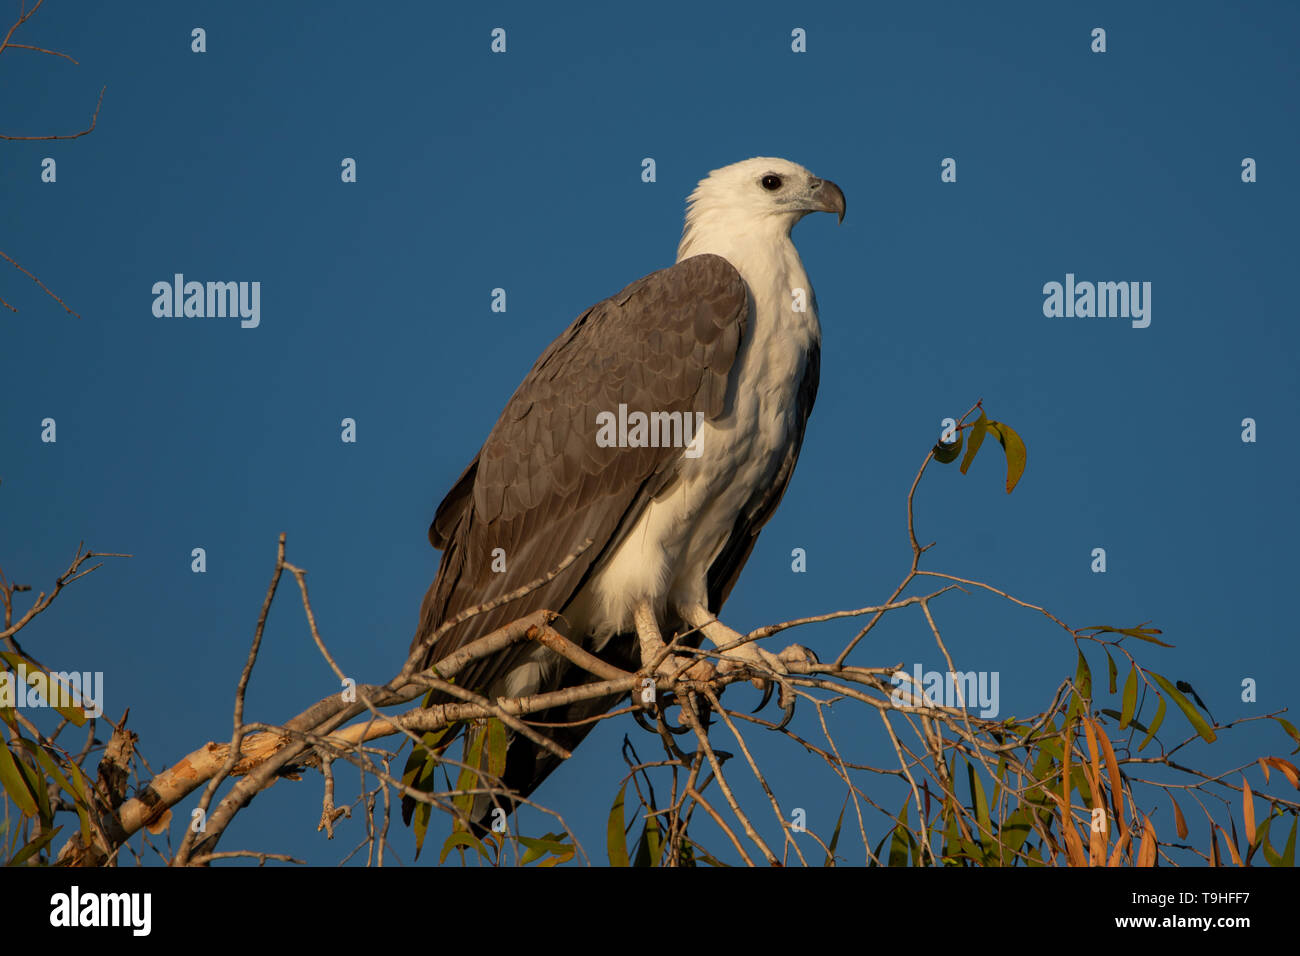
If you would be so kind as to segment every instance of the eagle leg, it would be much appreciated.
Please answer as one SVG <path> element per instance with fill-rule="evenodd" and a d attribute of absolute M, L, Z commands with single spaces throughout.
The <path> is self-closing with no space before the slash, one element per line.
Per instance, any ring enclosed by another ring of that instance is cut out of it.
<path fill-rule="evenodd" d="M 664 642 L 653 606 L 647 601 L 641 601 L 635 606 L 633 620 L 638 637 L 643 670 L 652 668 L 655 674 L 675 680 L 679 678 L 702 680 L 710 679 L 714 672 L 711 664 L 704 659 L 693 662 L 674 656 Z"/>
<path fill-rule="evenodd" d="M 643 671 L 653 668 L 655 674 L 674 680 L 681 678 L 707 680 L 713 676 L 714 670 L 710 662 L 704 659 L 691 663 L 673 655 L 664 642 L 653 607 L 649 602 L 641 601 L 634 609 L 634 624 L 638 637 Z M 644 729 L 656 733 L 666 730 L 670 734 L 678 735 L 688 733 L 690 728 L 685 726 L 676 729 L 667 725 L 662 710 L 657 713 L 659 728 L 653 727 L 644 719 L 639 708 L 633 711 L 634 718 Z M 665 735 L 664 740 L 671 745 L 671 738 Z"/>
<path fill-rule="evenodd" d="M 762 670 L 770 670 L 782 675 L 788 671 L 780 658 L 758 646 L 756 642 L 746 641 L 744 636 L 721 622 L 701 605 L 691 605 L 678 610 L 684 621 L 691 627 L 700 631 L 718 648 L 722 659 L 718 668 L 720 672 L 725 673 L 749 666 Z M 755 686 L 760 686 L 761 678 L 755 678 Z"/>
<path fill-rule="evenodd" d="M 671 667 L 671 656 L 668 652 L 662 637 L 654 610 L 649 601 L 641 601 L 635 606 L 633 618 L 639 644 L 642 667 L 648 670 L 653 664 L 655 672 L 662 672 Z M 674 676 L 675 672 L 669 671 L 669 676 Z"/>
<path fill-rule="evenodd" d="M 792 645 L 781 652 L 780 656 L 772 654 L 721 622 L 702 605 L 691 605 L 677 609 L 688 625 L 701 631 L 719 650 L 722 660 L 718 667 L 719 674 L 746 668 L 775 673 L 779 692 L 778 700 L 785 714 L 777 729 L 783 729 L 793 716 L 795 697 L 793 690 L 781 676 L 789 673 L 784 660 L 807 659 L 814 656 L 798 645 Z M 764 693 L 759 709 L 766 704 L 771 692 L 771 683 L 764 677 L 755 677 L 752 683 Z"/>

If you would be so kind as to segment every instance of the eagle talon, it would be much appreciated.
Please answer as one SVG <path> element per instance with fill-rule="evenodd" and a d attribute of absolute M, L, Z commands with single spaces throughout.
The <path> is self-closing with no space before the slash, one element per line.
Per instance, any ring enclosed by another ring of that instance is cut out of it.
<path fill-rule="evenodd" d="M 794 716 L 796 699 L 794 694 L 790 693 L 783 706 L 783 716 L 781 721 L 773 729 L 778 732 L 784 730 Z"/>
<path fill-rule="evenodd" d="M 658 730 L 647 721 L 642 707 L 638 706 L 632 710 L 632 717 L 644 731 L 657 734 Z"/>
<path fill-rule="evenodd" d="M 663 708 L 658 715 L 659 722 L 662 729 L 675 736 L 680 736 L 691 732 L 691 728 L 683 723 L 675 726 L 669 723 L 666 718 L 666 710 L 675 703 L 680 707 L 680 701 L 676 700 L 675 695 L 670 695 L 670 699 L 666 700 Z"/>
<path fill-rule="evenodd" d="M 774 686 L 778 689 L 778 701 L 783 711 L 783 717 L 774 730 L 783 730 L 793 718 L 796 697 L 792 687 L 782 676 L 789 674 L 788 664 L 802 664 L 817 663 L 818 659 L 814 653 L 798 644 L 791 644 L 775 655 L 749 641 L 723 653 L 724 659 L 718 670 L 722 672 L 738 670 L 756 671 L 762 666 L 775 672 L 775 677 L 755 677 L 751 683 L 762 690 L 762 699 L 753 712 L 756 713 L 764 708 L 770 700 Z M 730 654 L 735 654 L 745 660 L 726 659 Z"/>

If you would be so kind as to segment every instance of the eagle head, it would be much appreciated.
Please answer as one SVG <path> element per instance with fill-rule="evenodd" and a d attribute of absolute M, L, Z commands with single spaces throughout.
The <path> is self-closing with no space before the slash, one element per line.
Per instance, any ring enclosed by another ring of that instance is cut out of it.
<path fill-rule="evenodd" d="M 701 180 L 688 198 L 685 225 L 678 259 L 688 254 L 693 243 L 702 233 L 771 233 L 787 235 L 796 223 L 810 212 L 834 212 L 842 223 L 846 209 L 845 195 L 835 183 L 818 177 L 802 166 L 781 158 L 755 157 L 714 170 Z"/>

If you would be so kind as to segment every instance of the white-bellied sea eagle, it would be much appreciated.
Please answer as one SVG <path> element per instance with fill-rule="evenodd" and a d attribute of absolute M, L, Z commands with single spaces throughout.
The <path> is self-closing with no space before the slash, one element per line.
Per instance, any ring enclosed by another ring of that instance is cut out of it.
<path fill-rule="evenodd" d="M 549 583 L 449 629 L 421 652 L 422 668 L 519 617 L 541 609 L 557 611 L 556 630 L 626 671 L 661 657 L 665 639 L 689 630 L 685 645 L 698 646 L 700 632 L 718 646 L 740 639 L 716 617 L 791 478 L 818 386 L 820 333 L 815 296 L 791 237 L 792 227 L 810 212 L 846 213 L 845 197 L 838 186 L 783 158 L 752 158 L 711 172 L 690 195 L 675 265 L 644 277 L 584 312 L 545 350 L 514 393 L 484 444 L 438 507 L 428 535 L 443 557 L 423 605 L 411 652 L 420 651 L 443 622 L 546 576 L 589 539 L 592 543 Z M 521 642 L 460 672 L 455 684 L 492 700 L 548 692 L 597 679 L 536 642 Z M 520 734 L 511 734 L 503 781 L 520 796 L 531 794 L 561 760 Z M 620 698 L 604 698 L 550 709 L 530 719 L 565 723 L 605 712 Z M 733 667 L 755 662 L 780 670 L 780 660 L 751 642 L 725 653 Z M 591 730 L 591 722 L 575 727 L 539 728 L 569 751 Z M 669 656 L 658 669 L 674 674 L 685 664 Z M 490 805 L 479 799 L 471 816 L 480 821 Z"/>

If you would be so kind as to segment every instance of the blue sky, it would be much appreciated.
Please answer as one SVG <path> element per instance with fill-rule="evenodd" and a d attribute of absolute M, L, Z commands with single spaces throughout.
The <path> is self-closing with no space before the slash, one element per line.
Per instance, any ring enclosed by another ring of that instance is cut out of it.
<path fill-rule="evenodd" d="M 709 170 L 755 155 L 785 156 L 840 184 L 849 201 L 846 222 L 811 216 L 793 233 L 820 303 L 824 342 L 820 391 L 795 478 L 723 615 L 737 628 L 883 601 L 908 567 L 904 495 L 941 422 L 977 400 L 1026 439 L 1029 468 L 1013 496 L 989 448 L 966 476 L 934 467 L 917 497 L 919 536 L 938 541 L 927 567 L 989 581 L 1078 625 L 1154 623 L 1177 648 L 1140 650 L 1145 664 L 1194 686 L 1221 721 L 1299 703 L 1294 615 L 1297 445 L 1284 429 L 1298 407 L 1296 299 L 1297 9 L 1291 4 L 1082 5 L 921 3 L 881 6 L 656 4 L 625 9 L 409 4 L 157 4 L 121 10 L 51 0 L 14 39 L 69 52 L 80 64 L 13 49 L 0 56 L 0 133 L 74 132 L 85 127 L 101 85 L 108 86 L 94 133 L 72 141 L 2 144 L 0 245 L 82 315 L 74 319 L 13 268 L 0 262 L 0 324 L 0 566 L 11 579 L 46 589 L 78 545 L 133 554 L 76 583 L 24 637 L 30 651 L 60 667 L 105 671 L 109 713 L 125 709 L 155 769 L 230 731 L 231 700 L 283 530 L 291 560 L 309 569 L 316 617 L 336 657 L 361 681 L 383 680 L 400 666 L 438 558 L 425 537 L 432 510 L 473 455 L 536 354 L 584 308 L 674 259 L 686 195 Z M 1001 674 L 1002 714 L 1038 712 L 1076 661 L 1071 641 L 1036 615 L 985 596 L 952 594 L 934 607 L 959 664 Z M 285 720 L 337 684 L 311 645 L 296 596 L 281 595 L 249 694 L 250 717 Z M 626 732 L 647 752 L 652 742 L 623 719 L 598 730 L 535 797 L 563 811 L 598 860 Z M 335 863 L 359 837 L 359 822 L 344 823 L 334 845 L 315 832 L 320 780 L 278 784 L 245 813 L 223 842 Z M 179 272 L 191 279 L 260 281 L 261 322 L 153 316 L 151 287 Z M 1081 280 L 1151 282 L 1152 322 L 1044 317 L 1042 285 L 1070 274 Z M 784 805 L 806 807 L 813 829 L 831 828 L 844 793 L 785 742 L 760 742 Z M 890 619 L 858 652 L 861 664 L 941 664 L 920 614 Z M 1194 758 L 1213 770 L 1291 749 L 1275 725 L 1250 724 Z M 846 713 L 843 733 L 863 763 L 886 759 L 878 722 Z M 799 641 L 831 656 L 855 630 L 843 622 L 801 632 Z M 507 53 L 489 52 L 491 28 L 507 29 Z M 342 158 L 357 159 L 358 182 L 339 182 Z M 489 311 L 492 288 L 508 290 L 507 313 Z M 343 417 L 358 421 L 357 443 L 338 440 Z M 957 183 L 940 183 L 942 158 L 957 159 Z M 1107 53 L 1090 52 L 1090 30 L 1107 29 Z M 1258 680 L 1258 703 L 1239 700 L 1244 677 Z M 192 548 L 207 549 L 207 573 L 190 572 Z M 207 29 L 207 53 L 190 52 L 193 27 Z M 794 547 L 807 549 L 807 573 L 790 572 Z M 792 28 L 807 30 L 807 53 L 790 51 Z M 1258 182 L 1241 182 L 1242 158 L 1257 160 Z M 57 160 L 57 183 L 40 182 L 43 158 Z M 42 419 L 57 420 L 57 443 L 41 443 Z M 1107 573 L 1090 571 L 1093 548 L 1106 548 Z M 657 182 L 641 182 L 642 158 L 656 159 Z M 1258 422 L 1258 442 L 1241 442 L 1244 417 Z"/>

